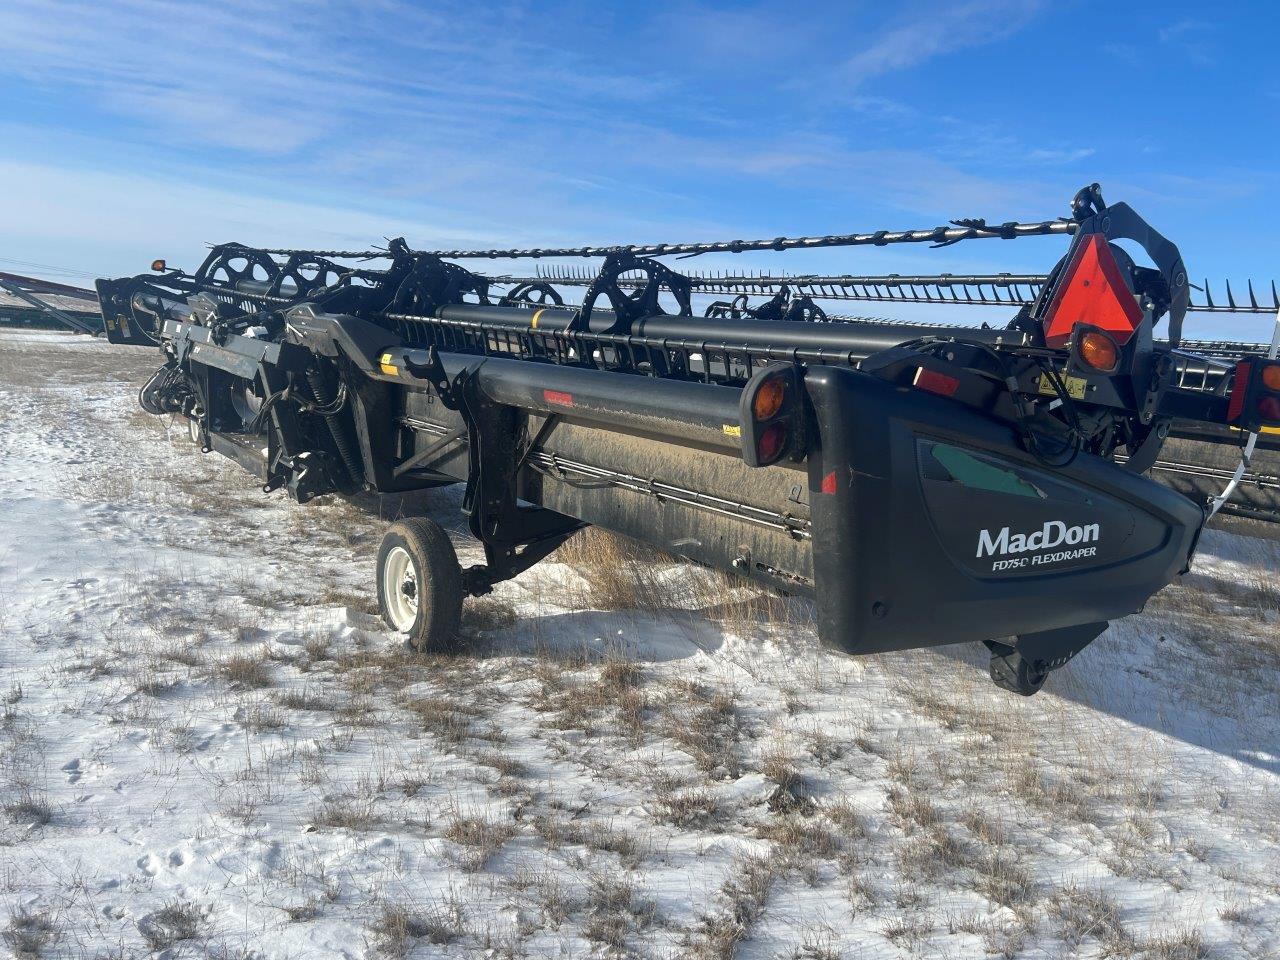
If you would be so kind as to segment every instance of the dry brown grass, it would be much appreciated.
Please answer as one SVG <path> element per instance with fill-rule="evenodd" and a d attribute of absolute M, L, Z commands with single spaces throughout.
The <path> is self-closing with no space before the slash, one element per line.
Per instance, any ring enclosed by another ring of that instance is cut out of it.
<path fill-rule="evenodd" d="M 671 558 L 637 541 L 594 527 L 590 527 L 575 534 L 552 555 L 552 559 L 570 565 L 582 579 L 581 594 L 577 599 L 582 606 L 602 610 L 658 610 L 667 606 L 669 593 L 657 573 L 659 562 L 671 563 Z"/>
<path fill-rule="evenodd" d="M 300 689 L 280 691 L 274 694 L 274 699 L 277 705 L 287 710 L 322 712 L 332 712 L 338 709 L 339 703 L 327 691 L 323 691 L 319 688 L 304 687 Z"/>
<path fill-rule="evenodd" d="M 166 903 L 162 908 L 139 923 L 139 930 L 152 951 L 161 951 L 180 943 L 203 938 L 207 925 L 208 910 L 195 902 L 179 899 L 175 899 Z"/>
<path fill-rule="evenodd" d="M 623 951 L 629 936 L 647 927 L 656 916 L 656 908 L 653 902 L 641 894 L 630 877 L 599 872 L 590 874 L 584 906 L 587 914 L 583 927 L 583 935 L 587 940 L 612 951 Z"/>
<path fill-rule="evenodd" d="M 253 733 L 261 733 L 282 730 L 286 725 L 286 720 L 283 712 L 267 704 L 258 703 L 252 705 L 246 710 L 243 722 L 246 728 Z"/>
<path fill-rule="evenodd" d="M 482 870 L 488 862 L 516 833 L 515 826 L 485 814 L 473 813 L 455 813 L 444 830 L 444 837 L 460 847 L 459 864 L 469 871 Z"/>
<path fill-rule="evenodd" d="M 589 735 L 612 732 L 623 736 L 634 746 L 639 746 L 645 738 L 654 701 L 646 688 L 647 677 L 643 668 L 635 661 L 610 652 L 597 661 L 584 654 L 539 655 L 532 663 L 532 676 L 539 686 L 527 702 L 542 716 L 544 724 L 562 730 L 577 729 Z"/>
<path fill-rule="evenodd" d="M 768 779 L 788 792 L 792 791 L 800 780 L 800 774 L 793 755 L 783 743 L 775 741 L 762 753 L 759 763 L 760 772 Z"/>
<path fill-rule="evenodd" d="M 217 662 L 215 669 L 218 675 L 236 687 L 244 689 L 254 689 L 272 686 L 273 681 L 266 653 L 263 649 L 249 653 L 241 653 L 233 654 Z"/>
<path fill-rule="evenodd" d="M 463 908 L 455 897 L 425 908 L 413 903 L 384 903 L 367 928 L 382 955 L 392 958 L 404 958 L 421 942 L 437 946 L 447 946 L 461 940 L 468 932 Z"/>
<path fill-rule="evenodd" d="M 160 650 L 157 655 L 163 660 L 191 668 L 197 668 L 203 666 L 206 660 L 205 656 L 199 648 L 187 643 L 175 643 Z"/>
<path fill-rule="evenodd" d="M 994 904 L 1016 910 L 1023 905 L 1031 903 L 1034 899 L 1035 885 L 1032 876 L 1022 864 L 1017 853 L 1009 850 L 982 851 L 973 866 L 976 874 L 974 888 Z"/>
<path fill-rule="evenodd" d="M 933 923 L 926 917 L 910 915 L 895 917 L 888 922 L 883 929 L 883 936 L 896 946 L 909 950 L 921 941 L 933 931 Z"/>
<path fill-rule="evenodd" d="M 6 816 L 12 823 L 29 827 L 44 826 L 50 823 L 53 818 L 53 810 L 43 792 L 35 789 L 28 785 L 22 785 L 16 798 L 4 804 L 3 809 Z"/>
<path fill-rule="evenodd" d="M 852 801 L 842 797 L 824 804 L 821 811 L 843 839 L 847 841 L 864 840 L 869 834 L 869 829 L 862 813 Z"/>
<path fill-rule="evenodd" d="M 477 764 L 492 769 L 502 777 L 517 778 L 522 778 L 528 775 L 528 768 L 518 759 L 500 750 L 488 749 L 483 749 L 471 754 L 470 759 Z"/>
<path fill-rule="evenodd" d="M 661 703 L 658 730 L 688 753 L 700 771 L 715 779 L 735 778 L 739 774 L 741 763 L 741 745 L 745 735 L 736 713 L 734 692 L 726 688 L 711 687 L 692 679 L 681 679 L 670 682 Z"/>
<path fill-rule="evenodd" d="M 821 818 L 795 813 L 787 813 L 769 818 L 758 830 L 759 836 L 773 843 L 776 855 L 783 864 L 804 869 L 811 867 L 816 859 L 834 859 L 841 848 L 840 839 Z"/>
<path fill-rule="evenodd" d="M 53 914 L 47 911 L 19 908 L 9 916 L 7 924 L 0 937 L 11 952 L 15 960 L 37 960 L 57 945 L 61 937 L 61 929 Z"/>
<path fill-rule="evenodd" d="M 602 610 L 634 610 L 686 618 L 700 615 L 741 633 L 762 626 L 809 626 L 812 622 L 812 605 L 785 597 L 734 574 L 691 565 L 642 542 L 592 526 L 576 534 L 553 554 L 552 559 L 571 566 L 582 583 L 565 588 L 572 606 Z"/>
<path fill-rule="evenodd" d="M 651 813 L 656 820 L 681 828 L 689 828 L 705 824 L 719 815 L 720 809 L 715 797 L 706 788 L 699 786 L 685 786 L 674 778 L 660 776 L 655 778 L 653 786 L 653 804 Z"/>
<path fill-rule="evenodd" d="M 1218 912 L 1218 917 L 1226 923 L 1239 924 L 1248 924 L 1254 922 L 1250 909 L 1246 905 L 1236 902 L 1230 902 L 1223 905 Z"/>
<path fill-rule="evenodd" d="M 339 796 L 324 800 L 316 809 L 311 818 L 312 823 L 315 827 L 344 829 L 354 831 L 370 830 L 378 821 L 371 799 L 360 797 Z"/>
<path fill-rule="evenodd" d="M 1280 587 L 1272 572 L 1280 561 L 1280 544 L 1267 543 L 1272 562 L 1254 569 L 1249 577 L 1242 579 L 1222 579 L 1194 572 L 1184 576 L 1150 599 L 1146 612 L 1174 621 L 1189 645 L 1171 645 L 1166 654 L 1181 660 L 1193 676 L 1204 677 L 1206 682 L 1192 685 L 1187 692 L 1210 706 L 1238 713 L 1242 701 L 1252 701 L 1260 691 L 1280 693 L 1280 677 L 1274 666 L 1280 659 L 1280 631 L 1273 620 L 1280 607 Z"/>
<path fill-rule="evenodd" d="M 320 634 L 308 639 L 304 644 L 304 650 L 308 658 L 314 663 L 320 663 L 332 659 L 331 650 L 332 639 L 328 635 Z"/>
<path fill-rule="evenodd" d="M 941 823 L 941 815 L 938 809 L 922 790 L 894 786 L 887 793 L 887 801 L 892 821 L 909 836 L 920 830 L 931 830 Z"/>
<path fill-rule="evenodd" d="M 504 882 L 508 889 L 527 896 L 538 911 L 541 922 L 557 930 L 581 905 L 579 898 L 572 892 L 559 871 L 550 868 L 539 870 L 522 864 Z"/>
<path fill-rule="evenodd" d="M 623 866 L 631 870 L 641 863 L 648 851 L 648 844 L 638 839 L 635 834 L 617 827 L 609 821 L 592 820 L 585 822 L 548 813 L 540 813 L 532 819 L 532 827 L 537 836 L 551 849 L 559 849 L 567 845 L 580 845 L 589 851 L 599 853 L 603 852 L 615 854 Z"/>
<path fill-rule="evenodd" d="M 799 811 L 809 814 L 814 808 L 807 784 L 796 765 L 794 755 L 778 740 L 767 747 L 760 757 L 759 766 L 761 774 L 776 786 L 768 801 L 768 807 L 775 812 L 788 812 Z"/>
<path fill-rule="evenodd" d="M 1155 935 L 1144 939 L 1136 945 L 1137 953 L 1145 960 L 1202 960 L 1210 956 L 1210 950 L 1199 929 L 1189 928 Z"/>
<path fill-rule="evenodd" d="M 517 620 L 515 608 L 507 601 L 493 594 L 470 598 L 463 604 L 461 627 L 460 633 L 464 639 L 471 640 L 483 639 L 490 634 L 513 626 Z"/>
<path fill-rule="evenodd" d="M 476 734 L 478 720 L 485 712 L 474 703 L 435 693 L 426 696 L 404 699 L 401 704 L 420 721 L 423 730 L 440 739 L 444 744 L 454 746 L 461 745 Z"/>
<path fill-rule="evenodd" d="M 929 830 L 917 833 L 895 848 L 901 875 L 914 882 L 937 879 L 954 871 L 970 866 L 972 859 L 972 852 L 941 824 Z"/>
<path fill-rule="evenodd" d="M 689 955 L 700 960 L 732 960 L 739 944 L 748 938 L 754 925 L 764 912 L 769 895 L 780 874 L 779 864 L 769 855 L 747 854 L 736 859 L 730 867 L 728 876 L 721 887 L 719 909 L 700 916 L 694 935 L 689 942 Z"/>
<path fill-rule="evenodd" d="M 1095 941 L 1111 952 L 1128 951 L 1132 944 L 1132 937 L 1122 923 L 1120 905 L 1111 897 L 1099 889 L 1070 885 L 1053 892 L 1047 900 L 1047 913 L 1055 927 L 1055 934 L 1073 948 L 1089 940 Z"/>

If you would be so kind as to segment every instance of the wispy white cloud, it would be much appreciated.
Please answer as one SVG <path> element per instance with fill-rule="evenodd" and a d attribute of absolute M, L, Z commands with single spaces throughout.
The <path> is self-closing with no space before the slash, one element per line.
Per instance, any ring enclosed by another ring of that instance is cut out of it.
<path fill-rule="evenodd" d="M 976 192 L 998 195 L 998 185 L 911 150 L 898 151 L 896 163 L 931 168 L 938 190 L 905 189 L 895 171 L 839 134 L 815 132 L 802 115 L 770 118 L 765 137 L 757 116 L 719 107 L 701 85 L 712 65 L 681 71 L 662 58 L 621 58 L 609 43 L 632 26 L 626 12 L 592 4 L 565 8 L 565 33 L 546 29 L 550 13 L 516 4 L 484 8 L 451 1 L 426 8 L 396 0 L 366 4 L 235 0 L 220 4 L 171 3 L 166 0 L 67 1 L 51 16 L 45 0 L 14 0 L 0 8 L 0 73 L 51 91 L 75 90 L 102 118 L 76 153 L 110 163 L 112 138 L 160 141 L 171 163 L 177 156 L 195 182 L 234 168 L 293 187 L 306 183 L 355 204 L 374 197 L 378 206 L 438 207 L 478 224 L 544 216 L 558 226 L 618 235 L 617 220 L 641 227 L 647 219 L 714 224 L 724 208 L 713 196 L 739 184 L 744 195 L 764 180 L 800 194 L 852 189 L 882 208 L 902 201 L 910 212 L 953 182 L 962 200 Z M 818 21 L 784 32 L 779 26 L 792 20 L 767 4 L 727 14 L 684 1 L 695 39 L 720 62 L 745 43 L 769 38 L 773 54 L 799 57 L 822 36 Z M 858 94 L 857 110 L 902 119 L 912 109 L 884 98 Z M 131 169 L 156 170 L 134 151 Z M 641 39 L 657 40 L 650 22 L 638 29 Z"/>
<path fill-rule="evenodd" d="M 1026 153 L 1026 160 L 1035 163 L 1062 164 L 1071 164 L 1096 155 L 1096 148 L 1038 148 L 1032 149 Z"/>
<path fill-rule="evenodd" d="M 34 258 L 63 263 L 72 258 L 92 269 L 134 272 L 151 258 L 162 255 L 190 267 L 202 258 L 205 244 L 237 239 L 266 244 L 364 248 L 379 237 L 401 234 L 443 242 L 449 240 L 478 245 L 496 242 L 500 237 L 478 230 L 444 210 L 423 211 L 419 219 L 398 218 L 384 211 L 373 212 L 338 204 L 285 200 L 260 190 L 200 186 L 175 178 L 95 171 L 86 168 L 0 160 L 0 181 L 6 184 L 6 202 L 0 205 L 0 235 L 22 238 L 25 250 L 52 250 Z"/>
<path fill-rule="evenodd" d="M 833 4 L 823 15 L 805 16 L 772 3 L 727 4 L 713 0 L 658 0 L 654 9 L 581 0 L 476 5 L 450 0 L 427 5 L 399 0 L 231 0 L 219 4 L 140 0 L 10 0 L 0 5 L 0 84 L 55 107 L 49 113 L 17 109 L 0 124 L 0 156 L 7 195 L 22 195 L 3 217 L 6 247 L 61 242 L 103 257 L 173 255 L 219 239 L 360 247 L 387 234 L 404 233 L 417 243 L 596 242 L 932 225 L 951 216 L 1022 217 L 1057 211 L 1078 184 L 1077 166 L 1108 155 L 1091 141 L 1072 142 L 1061 132 L 1046 146 L 1004 119 L 949 115 L 935 101 L 875 82 L 956 53 L 974 51 L 963 65 L 983 64 L 978 50 L 1028 26 L 1042 6 L 1035 0 L 928 0 L 898 8 Z M 66 131 L 58 107 L 75 120 Z"/>
<path fill-rule="evenodd" d="M 1208 26 L 1204 21 L 1188 18 L 1183 18 L 1161 27 L 1157 32 L 1158 39 L 1165 43 L 1184 39 L 1189 35 L 1202 33 Z"/>
<path fill-rule="evenodd" d="M 980 46 L 1008 36 L 1020 30 L 1044 5 L 1042 0 L 969 0 L 962 2 L 908 7 L 890 27 L 872 35 L 868 44 L 845 61 L 840 72 L 847 83 L 855 87 L 875 77 L 916 66 L 939 56 L 970 47 Z"/>
<path fill-rule="evenodd" d="M 1191 62 L 1200 66 L 1212 66 L 1217 60 L 1218 53 L 1214 26 L 1208 22 L 1192 18 L 1182 18 L 1159 29 L 1157 35 L 1161 44 L 1178 50 Z"/>
<path fill-rule="evenodd" d="M 468 129 L 503 121 L 549 124 L 590 111 L 594 101 L 631 102 L 659 95 L 668 82 L 646 71 L 601 70 L 586 56 L 520 39 L 518 12 L 442 3 L 429 10 L 389 0 L 371 4 L 264 2 L 172 3 L 161 0 L 50 3 L 45 0 L 14 0 L 0 7 L 0 71 L 39 85 L 79 87 L 100 109 L 195 142 L 270 155 L 286 154 L 341 134 L 363 129 L 373 120 L 438 135 L 468 136 Z"/>

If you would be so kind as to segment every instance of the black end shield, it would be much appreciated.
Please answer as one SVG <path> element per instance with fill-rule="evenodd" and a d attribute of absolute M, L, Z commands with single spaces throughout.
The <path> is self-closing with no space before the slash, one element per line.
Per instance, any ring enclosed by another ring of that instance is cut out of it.
<path fill-rule="evenodd" d="M 1203 509 L 1185 497 L 1101 458 L 1081 453 L 1067 468 L 1050 469 L 1023 450 L 1012 428 L 957 403 L 855 371 L 830 367 L 808 369 L 804 382 L 813 406 L 818 438 L 809 461 L 815 583 L 821 637 L 853 654 L 1025 635 L 1111 620 L 1141 610 L 1147 599 L 1185 569 L 1204 518 Z"/>

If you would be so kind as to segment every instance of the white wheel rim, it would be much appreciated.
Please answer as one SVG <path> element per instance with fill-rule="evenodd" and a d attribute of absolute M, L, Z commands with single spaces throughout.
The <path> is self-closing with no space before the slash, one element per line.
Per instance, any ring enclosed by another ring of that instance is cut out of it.
<path fill-rule="evenodd" d="M 200 428 L 197 420 L 193 418 L 188 418 L 188 427 L 189 437 L 192 442 L 199 444 L 201 440 L 200 435 Z"/>
<path fill-rule="evenodd" d="M 385 560 L 383 581 L 384 603 L 392 627 L 399 632 L 409 632 L 417 619 L 420 593 L 417 571 L 410 555 L 403 547 L 395 546 L 388 554 Z"/>

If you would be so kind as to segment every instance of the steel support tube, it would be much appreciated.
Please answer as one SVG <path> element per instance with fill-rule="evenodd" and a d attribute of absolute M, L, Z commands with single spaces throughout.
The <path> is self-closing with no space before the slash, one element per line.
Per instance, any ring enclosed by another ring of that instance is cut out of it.
<path fill-rule="evenodd" d="M 739 408 L 741 390 L 735 387 L 662 379 L 492 357 L 480 359 L 472 355 L 441 353 L 439 357 L 451 381 L 469 368 L 475 372 L 480 389 L 491 401 L 533 412 L 558 415 L 571 420 L 595 423 L 646 435 L 678 440 L 729 454 L 741 455 Z M 405 350 L 408 366 L 427 364 L 427 350 Z"/>
<path fill-rule="evenodd" d="M 659 315 L 636 320 L 629 333 L 653 341 L 667 340 L 705 344 L 710 349 L 756 348 L 799 349 L 810 355 L 823 350 L 859 358 L 922 337 L 974 340 L 994 344 L 1030 345 L 1030 337 L 1022 331 L 959 326 L 951 327 L 902 323 L 858 322 L 806 323 L 799 322 L 719 319 L 687 316 Z M 549 308 L 530 310 L 522 308 L 457 304 L 439 308 L 434 315 L 444 320 L 483 324 L 522 332 L 532 329 L 549 332 L 564 332 L 575 313 L 573 309 Z M 617 318 L 612 310 L 593 310 L 591 321 L 592 332 L 604 332 Z"/>

